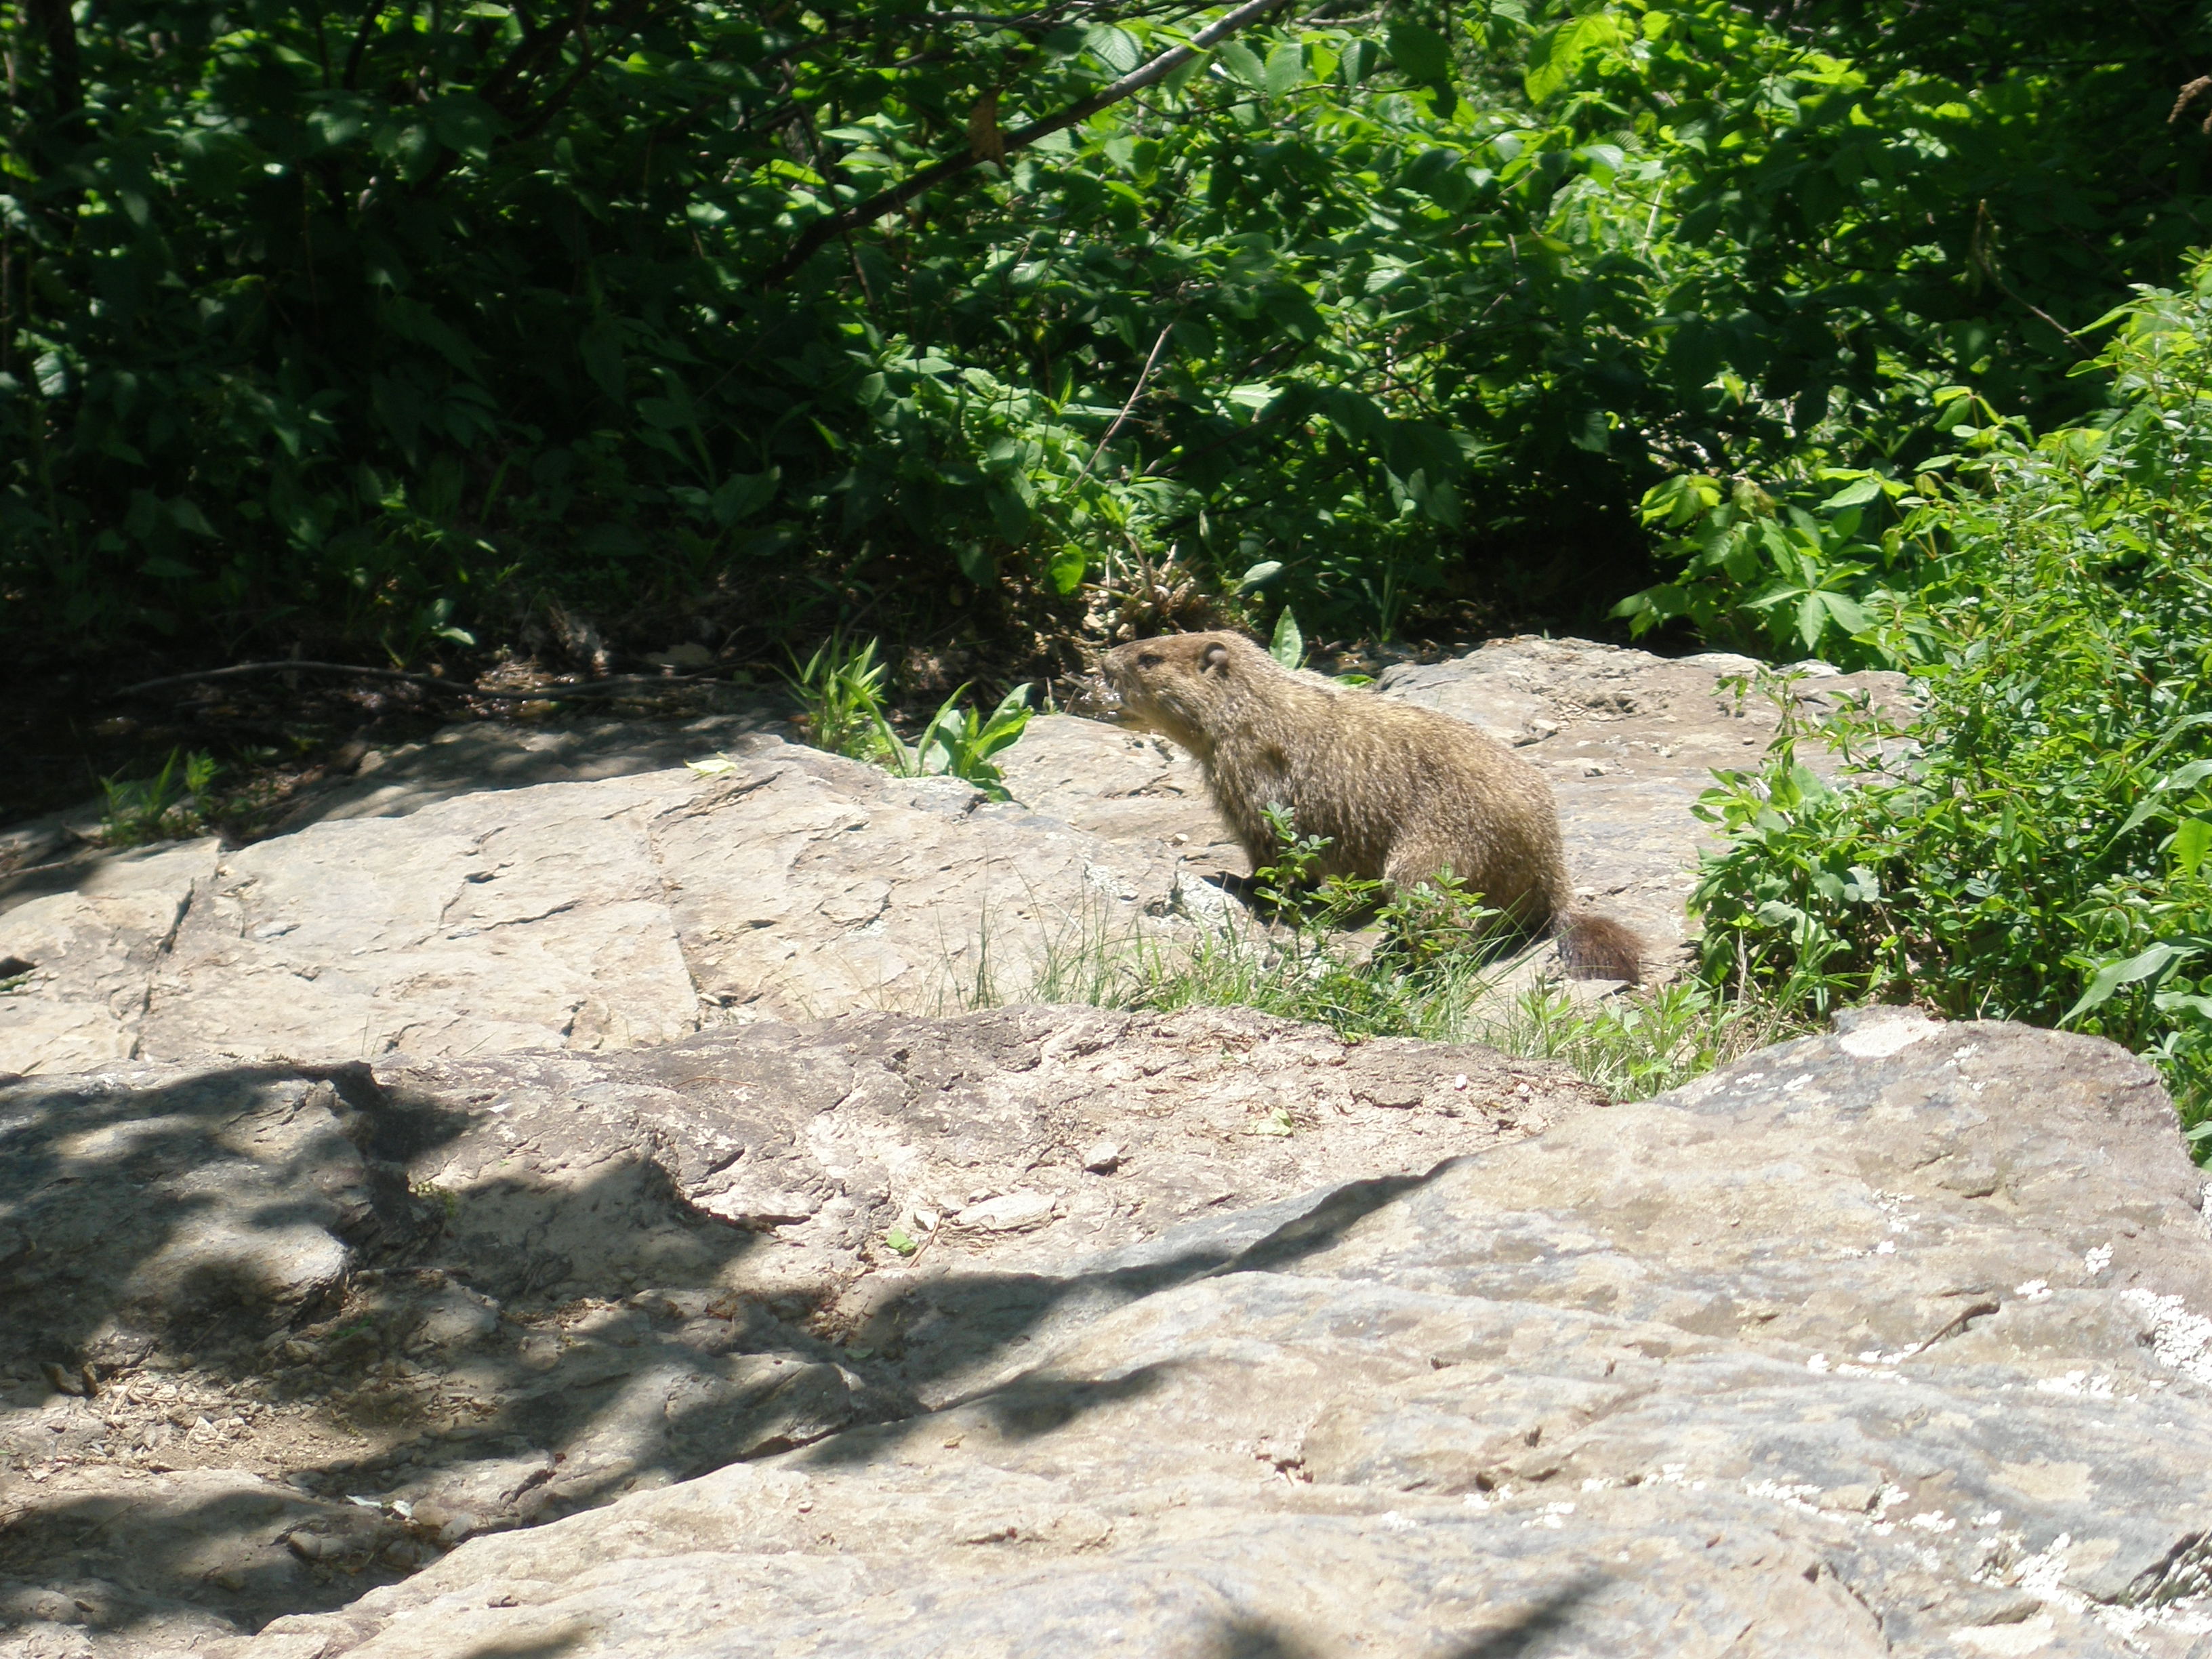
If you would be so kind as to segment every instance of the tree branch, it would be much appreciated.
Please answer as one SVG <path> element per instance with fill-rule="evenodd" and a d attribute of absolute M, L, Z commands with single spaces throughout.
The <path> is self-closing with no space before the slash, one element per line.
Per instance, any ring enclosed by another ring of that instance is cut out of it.
<path fill-rule="evenodd" d="M 1049 117 L 1002 136 L 1002 153 L 1012 153 L 1084 120 L 1093 114 L 1154 84 L 1243 26 L 1288 3 L 1290 0 L 1248 0 L 1192 37 L 1188 44 L 1174 47 L 1091 95 Z M 937 185 L 974 169 L 986 160 L 972 145 L 961 153 L 941 159 L 889 191 L 812 222 L 762 278 L 764 285 L 777 286 L 796 273 L 815 252 L 834 239 L 895 212 Z"/>
<path fill-rule="evenodd" d="M 628 676 L 576 684 L 550 684 L 523 690 L 490 690 L 425 674 L 319 661 L 288 659 L 234 665 L 158 678 L 120 688 L 110 695 L 118 699 L 198 683 L 266 674 L 306 672 L 411 684 L 454 696 L 507 702 L 549 701 L 622 695 L 643 689 L 661 689 L 708 680 L 708 675 Z"/>
<path fill-rule="evenodd" d="M 82 122 L 83 106 L 79 48 L 69 0 L 26 0 L 24 9 L 27 19 L 44 40 L 56 131 L 75 137 Z"/>
<path fill-rule="evenodd" d="M 525 21 L 524 37 L 512 53 L 480 84 L 477 94 L 504 118 L 513 118 L 508 100 L 511 88 L 514 101 L 526 100 L 531 88 L 527 82 L 535 76 L 539 64 L 549 52 L 556 52 L 566 38 L 582 21 L 582 8 L 542 24 Z"/>
<path fill-rule="evenodd" d="M 1076 481 L 1075 488 L 1079 488 L 1109 444 L 1120 430 L 1140 398 L 1160 360 L 1175 325 L 1171 319 L 1161 331 L 1145 363 L 1129 398 L 1098 442 Z"/>
<path fill-rule="evenodd" d="M 348 91 L 356 89 L 359 74 L 368 47 L 376 33 L 382 9 L 381 0 L 366 0 L 362 19 L 349 52 L 340 83 Z M 410 1 L 406 18 L 411 20 L 414 8 Z"/>

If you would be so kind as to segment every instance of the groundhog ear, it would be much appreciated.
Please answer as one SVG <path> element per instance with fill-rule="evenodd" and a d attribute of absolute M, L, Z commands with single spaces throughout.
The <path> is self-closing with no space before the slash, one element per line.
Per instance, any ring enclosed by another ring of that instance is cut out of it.
<path fill-rule="evenodd" d="M 1230 664 L 1231 654 L 1225 646 L 1217 643 L 1207 647 L 1202 660 L 1202 666 L 1205 671 L 1220 672 L 1225 672 Z"/>

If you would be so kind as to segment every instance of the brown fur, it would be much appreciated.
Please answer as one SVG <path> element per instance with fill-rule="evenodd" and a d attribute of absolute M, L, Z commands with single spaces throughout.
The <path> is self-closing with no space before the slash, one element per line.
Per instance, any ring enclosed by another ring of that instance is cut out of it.
<path fill-rule="evenodd" d="M 1271 805 L 1289 808 L 1298 834 L 1328 838 L 1319 871 L 1411 887 L 1448 869 L 1521 927 L 1556 933 L 1568 971 L 1580 977 L 1640 979 L 1640 941 L 1621 923 L 1573 909 L 1553 791 L 1540 772 L 1465 723 L 1431 709 L 1352 690 L 1284 668 L 1245 637 L 1221 632 L 1162 636 L 1117 647 L 1103 659 L 1103 679 L 1119 698 L 1121 722 L 1158 732 L 1190 751 L 1203 769 L 1216 805 L 1257 867 L 1278 851 L 1263 813 Z"/>

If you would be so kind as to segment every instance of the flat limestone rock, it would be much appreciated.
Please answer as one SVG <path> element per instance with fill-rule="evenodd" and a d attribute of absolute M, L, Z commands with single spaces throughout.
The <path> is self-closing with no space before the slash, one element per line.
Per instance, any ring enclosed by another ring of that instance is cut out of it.
<path fill-rule="evenodd" d="M 591 721 L 555 729 L 471 723 L 368 764 L 364 775 L 302 806 L 289 833 L 220 854 L 213 843 L 70 859 L 0 877 L 0 960 L 31 969 L 0 975 L 0 1071 L 48 1073 L 108 1060 L 218 1054 L 314 1060 L 659 1043 L 727 1020 L 825 1017 L 866 1007 L 927 1012 L 1054 992 L 1054 975 L 1191 918 L 1228 914 L 1214 878 L 1249 868 L 1208 803 L 1196 765 L 1170 745 L 1097 721 L 1044 714 L 1002 758 L 1015 804 L 994 804 L 949 779 L 908 781 L 780 740 L 768 713 L 751 708 L 677 722 Z M 1583 641 L 1498 641 L 1453 662 L 1389 669 L 1380 687 L 1471 720 L 1547 770 L 1559 794 L 1571 868 L 1596 908 L 1643 933 L 1656 979 L 1686 960 L 1685 902 L 1710 832 L 1690 810 L 1713 767 L 1755 764 L 1778 720 L 1773 707 L 1721 684 L 1754 665 L 1733 657 L 1668 659 Z M 1799 711 L 1814 720 L 1849 696 L 1896 699 L 1899 677 L 1824 673 L 1798 682 Z M 705 778 L 678 765 L 720 751 L 733 769 Z M 1551 965 L 1541 950 L 1520 965 L 1522 979 Z"/>
<path fill-rule="evenodd" d="M 1025 1318 L 963 1312 L 961 1299 L 1006 1273 L 996 1257 L 874 1297 L 844 1340 L 845 1367 L 884 1376 L 958 1351 L 958 1391 L 801 1445 L 528 1528 L 474 1538 L 403 1583 L 202 1650 L 218 1659 L 462 1659 L 490 1653 L 781 1656 L 1618 1653 L 1712 1656 L 2202 1655 L 2212 1623 L 2202 1449 L 2212 1436 L 2212 1259 L 2201 1182 L 2150 1068 L 2102 1041 L 1884 1010 L 1862 1013 L 1647 1103 L 1564 1113 L 1545 1130 L 1399 1177 L 1353 1179 L 1091 1254 L 1066 1245 L 1004 1279 L 1043 1310 Z M 925 1109 L 939 1078 L 916 1041 L 893 1114 Z M 1102 1072 L 1085 1118 L 1142 1085 Z"/>
<path fill-rule="evenodd" d="M 0 994 L 0 1073 L 64 1071 L 130 1057 L 136 1050 L 154 973 L 169 952 L 195 898 L 215 885 L 219 843 L 210 839 L 112 855 L 70 876 L 57 891 L 33 886 L 0 917 L 0 979 L 15 982 Z"/>
<path fill-rule="evenodd" d="M 31 1075 L 118 1059 L 178 1060 L 208 1054 L 311 1060 L 659 1044 L 711 1024 L 884 1007 L 928 1012 L 1025 993 L 1054 961 L 1096 937 L 1125 939 L 1170 921 L 1179 879 L 1173 860 L 1115 846 L 947 779 L 896 780 L 872 767 L 756 734 L 730 743 L 727 771 L 653 770 L 403 801 L 392 816 L 333 817 L 228 853 L 208 842 L 100 860 L 68 888 L 0 909 L 0 955 L 29 969 L 0 999 L 0 1070 Z"/>
<path fill-rule="evenodd" d="M 1310 1209 L 1355 1169 L 1394 1191 L 1448 1157 L 1510 1141 L 1596 1108 L 1598 1096 L 1558 1066 L 1414 1042 L 1358 1043 L 1240 1010 L 1144 1015 L 1028 1006 L 935 1020 L 875 1013 L 799 1026 L 762 1022 L 631 1050 L 553 1050 L 314 1067 L 207 1062 L 16 1081 L 0 1099 L 0 1610 L 64 1626 L 112 1659 L 347 1603 L 477 1534 L 523 1527 L 868 1423 L 909 1419 L 1027 1369 L 1024 1357 L 1171 1284 L 1194 1282 Z"/>
<path fill-rule="evenodd" d="M 668 770 L 761 734 L 789 736 L 789 728 L 774 705 L 732 690 L 721 695 L 739 703 L 738 708 L 674 721 L 586 718 L 537 726 L 482 720 L 450 726 L 425 740 L 365 755 L 350 778 L 314 794 L 290 812 L 285 827 L 335 819 L 402 816 L 459 795 L 560 782 L 590 781 Z"/>
<path fill-rule="evenodd" d="M 1201 772 L 1191 757 L 1163 738 L 1066 714 L 1033 717 L 1018 742 L 999 757 L 1009 793 L 1029 806 L 1115 843 L 1190 861 L 1195 869 L 1247 872 L 1249 861 L 1211 806 Z"/>

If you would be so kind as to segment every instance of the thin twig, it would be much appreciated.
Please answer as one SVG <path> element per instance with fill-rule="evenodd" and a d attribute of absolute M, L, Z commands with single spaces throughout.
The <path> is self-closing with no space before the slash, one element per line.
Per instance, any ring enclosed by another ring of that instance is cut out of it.
<path fill-rule="evenodd" d="M 1989 240 L 1996 228 L 1985 200 L 1978 203 L 1976 222 L 1970 235 L 1969 253 L 1983 273 L 1997 289 L 2053 328 L 2081 355 L 2087 356 L 2094 354 L 2081 339 L 2047 312 L 2014 290 L 2000 274 L 1989 252 Z"/>
<path fill-rule="evenodd" d="M 523 702 L 612 695 L 624 689 L 646 686 L 659 688 L 708 680 L 712 676 L 629 676 L 572 685 L 556 685 L 520 691 L 488 690 L 433 676 L 358 665 L 307 660 L 282 660 L 239 665 L 156 678 L 121 688 L 110 695 L 119 698 L 199 682 L 290 672 L 322 673 L 415 684 L 458 696 L 513 702 Z"/>
<path fill-rule="evenodd" d="M 1128 398 L 1097 446 L 1073 487 L 1079 489 L 1107 447 L 1126 422 L 1141 396 L 1158 364 L 1175 325 L 1171 320 L 1160 332 Z"/>
<path fill-rule="evenodd" d="M 1010 154 L 1071 126 L 1158 82 L 1244 25 L 1289 3 L 1289 0 L 1249 0 L 1192 36 L 1188 43 L 1173 48 L 1092 94 L 1052 115 L 1003 135 L 1002 154 Z M 986 160 L 971 143 L 915 173 L 899 185 L 856 205 L 813 221 L 760 279 L 764 287 L 776 287 L 790 277 L 820 248 L 840 235 L 893 213 L 932 188 L 977 167 Z"/>

